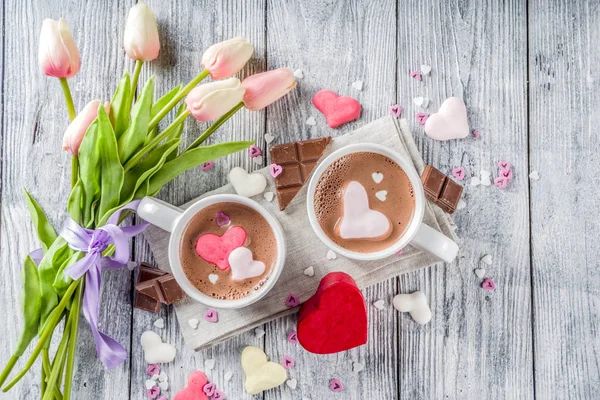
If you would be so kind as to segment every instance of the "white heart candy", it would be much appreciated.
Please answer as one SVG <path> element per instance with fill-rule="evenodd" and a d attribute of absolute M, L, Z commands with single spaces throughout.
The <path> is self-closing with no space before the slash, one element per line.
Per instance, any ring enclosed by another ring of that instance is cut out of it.
<path fill-rule="evenodd" d="M 169 379 L 168 378 L 167 374 L 163 371 L 159 374 L 158 379 L 158 381 L 163 382 L 164 382 Z"/>
<path fill-rule="evenodd" d="M 418 323 L 422 325 L 428 323 L 431 319 L 432 314 L 427 302 L 426 296 L 421 291 L 417 291 L 411 294 L 399 294 L 394 297 L 393 304 L 396 309 L 401 312 L 409 312 L 412 318 Z"/>
<path fill-rule="evenodd" d="M 156 384 L 155 380 L 150 379 L 145 381 L 145 386 L 147 390 L 149 390 L 153 388 Z"/>
<path fill-rule="evenodd" d="M 425 97 L 417 97 L 413 99 L 413 102 L 418 106 L 422 108 L 427 108 L 429 104 L 429 99 Z"/>
<path fill-rule="evenodd" d="M 160 382 L 158 385 L 161 389 L 163 391 L 167 391 L 169 387 L 169 383 L 166 381 L 162 381 L 164 382 Z"/>
<path fill-rule="evenodd" d="M 474 272 L 481 280 L 485 276 L 485 272 L 486 272 L 484 268 L 478 268 L 474 270 Z"/>
<path fill-rule="evenodd" d="M 217 274 L 209 274 L 208 277 L 209 281 L 213 284 L 214 284 L 218 281 L 219 277 Z"/>
<path fill-rule="evenodd" d="M 260 165 L 262 165 L 263 161 L 263 156 L 261 155 L 258 156 L 254 157 L 253 156 L 252 160 L 255 164 Z"/>
<path fill-rule="evenodd" d="M 327 254 L 326 256 L 328 260 L 335 260 L 337 257 L 336 253 L 332 250 L 328 250 Z"/>
<path fill-rule="evenodd" d="M 430 115 L 425 124 L 425 131 L 427 135 L 436 140 L 448 140 L 468 137 L 470 131 L 467 116 L 466 107 L 464 103 L 460 98 L 454 97 L 450 97 L 443 102 L 438 112 Z"/>
<path fill-rule="evenodd" d="M 316 119 L 312 116 L 308 118 L 305 123 L 308 125 L 313 126 L 317 125 L 316 124 Z"/>
<path fill-rule="evenodd" d="M 352 364 L 353 372 L 355 372 L 357 373 L 363 370 L 364 369 L 364 365 L 358 362 L 354 361 Z"/>
<path fill-rule="evenodd" d="M 352 87 L 356 89 L 357 90 L 362 91 L 363 87 L 363 82 L 359 80 L 356 81 L 352 83 Z"/>
<path fill-rule="evenodd" d="M 374 307 L 379 310 L 383 310 L 385 305 L 385 301 L 380 299 L 380 300 L 375 301 L 373 304 Z"/>
<path fill-rule="evenodd" d="M 286 381 L 286 385 L 292 389 L 296 389 L 297 385 L 297 380 L 295 379 L 290 379 Z"/>
<path fill-rule="evenodd" d="M 303 76 L 303 71 L 300 69 L 298 69 L 294 72 L 294 76 L 298 79 L 303 79 L 304 75 Z"/>
<path fill-rule="evenodd" d="M 141 345 L 143 349 L 145 362 L 148 364 L 164 363 L 168 363 L 174 360 L 176 353 L 175 347 L 167 343 L 163 343 L 161 337 L 153 331 L 145 331 L 141 337 Z"/>
<path fill-rule="evenodd" d="M 538 171 L 536 169 L 529 174 L 529 178 L 536 181 L 540 179 L 540 176 Z"/>
<path fill-rule="evenodd" d="M 477 177 L 472 177 L 470 181 L 470 185 L 473 186 L 477 186 L 481 184 L 481 182 L 479 178 Z"/>
<path fill-rule="evenodd" d="M 204 365 L 205 369 L 210 370 L 212 370 L 215 366 L 215 360 L 213 359 L 207 359 L 204 361 Z"/>
<path fill-rule="evenodd" d="M 161 318 L 159 318 L 152 324 L 156 327 L 161 329 L 164 328 L 164 320 Z"/>
<path fill-rule="evenodd" d="M 427 65 L 421 65 L 421 71 L 422 75 L 429 75 L 432 69 L 431 66 Z"/>
<path fill-rule="evenodd" d="M 226 382 L 229 382 L 231 379 L 233 375 L 233 372 L 231 371 L 226 371 L 224 375 L 224 378 Z"/>
<path fill-rule="evenodd" d="M 487 265 L 492 265 L 493 260 L 491 255 L 487 254 L 481 258 L 481 261 Z"/>
<path fill-rule="evenodd" d="M 272 201 L 274 197 L 274 193 L 272 192 L 265 192 L 263 195 L 266 201 L 270 202 Z"/>
<path fill-rule="evenodd" d="M 193 318 L 188 320 L 188 323 L 192 329 L 197 329 L 197 328 L 199 324 L 199 320 L 195 318 Z"/>
<path fill-rule="evenodd" d="M 275 137 L 269 134 L 265 134 L 264 137 L 265 142 L 268 144 L 270 144 L 275 138 Z"/>
<path fill-rule="evenodd" d="M 261 328 L 256 328 L 254 331 L 256 338 L 260 339 L 261 338 L 265 335 L 265 331 Z"/>
<path fill-rule="evenodd" d="M 343 198 L 343 215 L 336 230 L 339 236 L 344 239 L 357 239 L 378 238 L 382 239 L 390 235 L 391 230 L 391 225 L 388 219 L 383 213 L 370 209 L 367 192 L 361 184 L 355 181 L 351 181 L 347 185 L 344 191 Z"/>
<path fill-rule="evenodd" d="M 376 192 L 375 195 L 380 201 L 385 201 L 387 196 L 387 192 L 386 190 L 383 190 Z"/>
<path fill-rule="evenodd" d="M 310 277 L 314 276 L 314 268 L 312 265 L 304 270 L 303 274 Z"/>
<path fill-rule="evenodd" d="M 239 247 L 231 252 L 228 258 L 231 270 L 231 276 L 233 280 L 242 280 L 262 275 L 266 268 L 264 262 L 253 260 L 252 251 L 245 247 Z"/>
<path fill-rule="evenodd" d="M 258 173 L 248 174 L 247 171 L 239 167 L 234 167 L 229 174 L 229 180 L 237 193 L 242 196 L 251 197 L 264 192 L 267 185 L 267 180 L 262 174 Z"/>
<path fill-rule="evenodd" d="M 378 184 L 381 183 L 384 177 L 382 173 L 376 172 L 374 173 L 372 173 L 372 178 L 374 181 L 374 182 Z"/>
<path fill-rule="evenodd" d="M 461 199 L 457 205 L 456 209 L 459 210 L 464 209 L 466 207 L 466 203 L 465 201 Z"/>

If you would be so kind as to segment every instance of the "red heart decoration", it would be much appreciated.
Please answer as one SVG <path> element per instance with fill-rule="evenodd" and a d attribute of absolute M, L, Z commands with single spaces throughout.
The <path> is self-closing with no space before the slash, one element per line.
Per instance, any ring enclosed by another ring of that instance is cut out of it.
<path fill-rule="evenodd" d="M 300 343 L 307 351 L 318 354 L 329 354 L 344 351 L 367 343 L 367 312 L 365 300 L 352 277 L 342 272 L 332 272 L 323 277 L 315 294 L 302 305 L 298 313 L 297 326 L 297 336 Z"/>
<path fill-rule="evenodd" d="M 208 382 L 206 375 L 201 371 L 196 371 L 191 374 L 189 378 L 187 387 L 178 392 L 175 396 L 173 400 L 207 400 L 210 398 L 204 393 L 203 388 Z"/>
<path fill-rule="evenodd" d="M 221 236 L 213 234 L 205 234 L 200 236 L 197 240 L 195 247 L 196 252 L 201 258 L 210 263 L 215 264 L 220 270 L 225 270 L 230 267 L 228 259 L 230 253 L 235 249 L 244 245 L 247 235 L 246 231 L 242 227 L 234 226 L 229 229 Z"/>
<path fill-rule="evenodd" d="M 359 117 L 361 110 L 361 106 L 359 102 L 353 98 L 345 96 L 339 96 L 333 91 L 324 89 L 317 92 L 313 98 L 313 104 L 319 111 L 323 113 L 326 118 L 328 124 L 331 128 L 335 128 L 345 123 L 355 120 Z"/>

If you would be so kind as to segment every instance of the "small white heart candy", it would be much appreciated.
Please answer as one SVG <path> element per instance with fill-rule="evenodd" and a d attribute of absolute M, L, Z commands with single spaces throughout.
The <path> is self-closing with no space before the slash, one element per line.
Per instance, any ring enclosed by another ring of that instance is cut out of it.
<path fill-rule="evenodd" d="M 474 272 L 481 280 L 485 276 L 485 272 L 486 272 L 484 268 L 478 268 L 474 270 Z"/>
<path fill-rule="evenodd" d="M 261 328 L 257 328 L 254 330 L 255 336 L 258 339 L 262 338 L 265 334 L 265 331 Z"/>
<path fill-rule="evenodd" d="M 330 260 L 335 260 L 337 257 L 336 253 L 332 250 L 328 250 L 327 255 L 327 259 Z"/>
<path fill-rule="evenodd" d="M 213 359 L 207 359 L 204 361 L 204 365 L 205 369 L 210 370 L 212 370 L 215 366 L 215 360 Z"/>
<path fill-rule="evenodd" d="M 311 277 L 314 276 L 314 268 L 315 267 L 311 266 L 307 268 L 303 271 L 304 275 Z"/>
<path fill-rule="evenodd" d="M 357 373 L 363 370 L 364 369 L 364 365 L 358 362 L 354 361 L 352 364 L 353 372 Z"/>
<path fill-rule="evenodd" d="M 375 195 L 380 201 L 385 201 L 387 196 L 387 192 L 386 190 L 383 190 L 376 192 Z"/>
<path fill-rule="evenodd" d="M 481 261 L 487 265 L 492 265 L 493 260 L 491 255 L 487 254 L 481 258 Z"/>
<path fill-rule="evenodd" d="M 480 181 L 481 185 L 484 186 L 490 186 L 491 184 L 491 178 L 489 177 L 482 177 Z"/>
<path fill-rule="evenodd" d="M 156 327 L 161 329 L 164 328 L 165 324 L 164 325 L 164 320 L 163 318 L 159 318 L 152 324 Z"/>
<path fill-rule="evenodd" d="M 425 131 L 428 136 L 436 140 L 447 140 L 464 138 L 468 136 L 470 131 L 467 116 L 466 107 L 462 99 L 455 97 L 450 97 L 443 102 L 438 112 L 430 115 L 425 124 Z"/>
<path fill-rule="evenodd" d="M 382 173 L 376 172 L 374 173 L 372 173 L 372 178 L 374 181 L 374 182 L 378 184 L 381 183 L 384 177 Z"/>
<path fill-rule="evenodd" d="M 431 319 L 432 314 L 427 302 L 426 296 L 421 291 L 417 291 L 411 294 L 399 294 L 394 297 L 393 302 L 394 307 L 401 312 L 409 312 L 412 318 L 418 323 L 422 325 L 428 323 Z"/>
<path fill-rule="evenodd" d="M 150 379 L 145 381 L 145 386 L 147 390 L 149 390 L 153 388 L 156 384 L 155 380 Z"/>
<path fill-rule="evenodd" d="M 473 186 L 477 186 L 481 184 L 481 182 L 479 178 L 477 177 L 472 177 L 470 181 L 470 185 Z"/>
<path fill-rule="evenodd" d="M 465 201 L 461 199 L 457 205 L 457 208 L 455 209 L 459 210 L 464 209 L 466 207 L 466 203 Z"/>
<path fill-rule="evenodd" d="M 481 171 L 480 169 L 480 174 L 481 178 L 487 177 L 487 178 L 491 177 L 491 172 L 483 169 Z"/>
<path fill-rule="evenodd" d="M 254 157 L 253 156 L 252 160 L 255 164 L 260 165 L 262 165 L 263 161 L 263 156 L 261 155 L 258 156 Z"/>
<path fill-rule="evenodd" d="M 258 173 L 248 174 L 247 171 L 239 167 L 234 167 L 229 174 L 229 180 L 237 193 L 242 196 L 251 197 L 264 192 L 267 185 L 267 180 L 262 174 Z"/>
<path fill-rule="evenodd" d="M 158 381 L 163 382 L 164 382 L 169 379 L 168 378 L 167 374 L 163 371 L 159 374 L 158 379 Z"/>
<path fill-rule="evenodd" d="M 432 69 L 431 66 L 427 65 L 421 65 L 421 71 L 422 75 L 429 75 Z"/>
<path fill-rule="evenodd" d="M 167 391 L 169 387 L 169 383 L 166 381 L 162 381 L 164 382 L 160 382 L 158 385 L 161 389 L 163 391 Z"/>
<path fill-rule="evenodd" d="M 294 72 L 294 76 L 298 79 L 303 79 L 304 75 L 303 76 L 303 71 L 300 69 L 298 69 Z"/>
<path fill-rule="evenodd" d="M 157 381 L 159 377 L 159 375 L 157 374 L 153 374 L 151 377 L 151 378 L 153 381 Z"/>
<path fill-rule="evenodd" d="M 417 97 L 413 99 L 413 102 L 419 107 L 424 108 L 424 109 L 428 107 L 429 103 L 429 99 L 426 97 Z"/>
<path fill-rule="evenodd" d="M 274 197 L 274 193 L 272 192 L 265 192 L 263 195 L 266 201 L 270 202 L 272 201 Z"/>
<path fill-rule="evenodd" d="M 229 382 L 231 379 L 233 375 L 233 372 L 231 371 L 226 371 L 224 375 L 224 380 L 227 382 Z"/>
<path fill-rule="evenodd" d="M 197 329 L 197 328 L 199 324 L 199 320 L 195 318 L 193 318 L 188 320 L 188 323 L 192 329 Z"/>
<path fill-rule="evenodd" d="M 375 301 L 373 304 L 374 307 L 379 310 L 383 310 L 385 305 L 385 301 L 380 299 L 380 300 Z"/>
<path fill-rule="evenodd" d="M 208 277 L 209 281 L 213 284 L 214 284 L 218 281 L 219 277 L 217 274 L 209 274 Z"/>
<path fill-rule="evenodd" d="M 529 174 L 529 178 L 536 181 L 540 179 L 540 176 L 538 171 L 536 169 Z"/>
<path fill-rule="evenodd" d="M 265 134 L 264 137 L 265 142 L 268 144 L 270 144 L 275 138 L 275 137 L 269 134 Z"/>
<path fill-rule="evenodd" d="M 240 247 L 233 250 L 229 255 L 228 259 L 231 271 L 231 278 L 234 280 L 242 280 L 262 275 L 266 268 L 264 263 L 260 261 L 255 261 L 253 258 L 252 251 L 245 247 Z"/>
<path fill-rule="evenodd" d="M 352 83 L 352 87 L 356 89 L 357 90 L 362 91 L 363 87 L 363 82 L 359 80 L 356 81 Z"/>
<path fill-rule="evenodd" d="M 297 380 L 295 379 L 290 379 L 286 381 L 286 385 L 292 389 L 296 389 L 297 385 Z"/>
<path fill-rule="evenodd" d="M 168 363 L 174 360 L 176 353 L 175 347 L 167 343 L 163 343 L 161 337 L 153 331 L 146 331 L 141 336 L 141 345 L 143 349 L 145 362 L 148 364 L 164 363 Z"/>
<path fill-rule="evenodd" d="M 316 124 L 316 119 L 312 116 L 308 118 L 305 123 L 308 125 L 313 126 L 317 125 Z"/>

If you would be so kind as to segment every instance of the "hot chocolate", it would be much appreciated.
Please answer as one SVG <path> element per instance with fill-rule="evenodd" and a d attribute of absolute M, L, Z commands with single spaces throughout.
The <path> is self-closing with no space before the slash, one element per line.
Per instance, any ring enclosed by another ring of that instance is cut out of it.
<path fill-rule="evenodd" d="M 332 163 L 322 174 L 317 183 L 314 196 L 314 208 L 317 219 L 325 234 L 334 242 L 347 250 L 363 253 L 371 253 L 389 248 L 401 238 L 411 221 L 415 210 L 415 202 L 413 188 L 409 178 L 399 165 L 389 158 L 375 152 L 356 152 L 341 157 Z"/>
<path fill-rule="evenodd" d="M 180 250 L 180 258 L 183 271 L 192 284 L 203 293 L 216 299 L 233 300 L 244 298 L 262 287 L 269 278 L 277 258 L 277 243 L 274 233 L 266 219 L 254 209 L 235 202 L 225 202 L 208 206 L 194 215 L 184 230 Z"/>

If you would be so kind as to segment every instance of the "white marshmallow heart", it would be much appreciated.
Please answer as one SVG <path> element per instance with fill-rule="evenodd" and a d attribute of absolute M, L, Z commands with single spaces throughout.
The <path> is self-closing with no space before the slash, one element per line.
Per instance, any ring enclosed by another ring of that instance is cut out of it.
<path fill-rule="evenodd" d="M 374 182 L 378 184 L 381 183 L 384 177 L 382 173 L 376 172 L 374 173 L 372 173 L 372 178 L 374 181 Z"/>
<path fill-rule="evenodd" d="M 378 238 L 383 239 L 389 235 L 391 231 L 391 225 L 388 219 L 383 213 L 370 209 L 367 192 L 361 184 L 355 181 L 351 181 L 347 185 L 344 191 L 343 198 L 343 215 L 336 230 L 339 236 L 344 239 L 355 239 Z"/>
<path fill-rule="evenodd" d="M 266 268 L 264 262 L 253 260 L 252 251 L 245 247 L 239 247 L 232 251 L 229 256 L 228 259 L 232 273 L 231 276 L 233 280 L 242 280 L 262 275 Z"/>
<path fill-rule="evenodd" d="M 213 284 L 214 284 L 218 281 L 219 277 L 217 274 L 209 274 L 208 277 L 209 281 Z"/>
<path fill-rule="evenodd" d="M 148 364 L 164 363 L 168 363 L 174 360 L 176 353 L 175 347 L 167 343 L 163 343 L 161 337 L 153 331 L 145 331 L 141 337 L 141 345 L 143 349 L 145 362 Z"/>
<path fill-rule="evenodd" d="M 242 351 L 241 362 L 243 370 L 246 376 L 245 387 L 247 393 L 253 395 L 278 386 L 284 383 L 287 379 L 287 372 L 282 365 L 268 361 L 266 355 L 262 349 L 252 346 L 248 346 Z"/>
<path fill-rule="evenodd" d="M 462 99 L 455 97 L 450 97 L 443 102 L 438 112 L 430 115 L 425 124 L 425 131 L 427 135 L 436 140 L 448 140 L 464 138 L 468 136 L 470 131 L 467 116 L 466 107 Z"/>
<path fill-rule="evenodd" d="M 258 173 L 248 174 L 248 172 L 242 168 L 236 167 L 229 172 L 229 180 L 237 193 L 242 196 L 251 197 L 264 192 L 267 185 L 267 180 L 262 174 Z"/>
<path fill-rule="evenodd" d="M 376 192 L 375 195 L 380 201 L 385 201 L 387 196 L 387 192 L 386 190 L 383 190 Z"/>
<path fill-rule="evenodd" d="M 429 308 L 425 294 L 419 291 L 417 291 L 411 294 L 399 294 L 394 297 L 393 301 L 393 305 L 399 312 L 409 312 L 412 318 L 419 324 L 423 325 L 429 322 L 432 316 L 430 308 Z"/>

